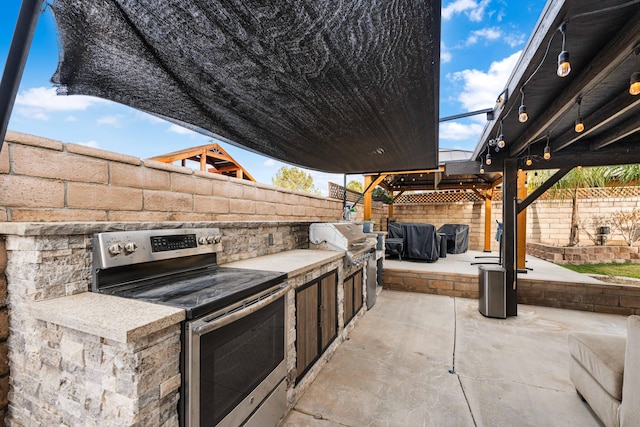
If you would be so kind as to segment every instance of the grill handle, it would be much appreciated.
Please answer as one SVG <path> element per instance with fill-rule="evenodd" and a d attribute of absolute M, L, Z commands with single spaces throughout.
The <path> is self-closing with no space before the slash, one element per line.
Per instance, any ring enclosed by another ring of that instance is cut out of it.
<path fill-rule="evenodd" d="M 278 286 L 267 291 L 263 294 L 257 297 L 253 297 L 238 304 L 236 308 L 230 310 L 217 316 L 197 327 L 193 331 L 196 335 L 201 336 L 235 321 L 255 312 L 275 301 L 287 293 L 289 286 L 284 287 Z"/>

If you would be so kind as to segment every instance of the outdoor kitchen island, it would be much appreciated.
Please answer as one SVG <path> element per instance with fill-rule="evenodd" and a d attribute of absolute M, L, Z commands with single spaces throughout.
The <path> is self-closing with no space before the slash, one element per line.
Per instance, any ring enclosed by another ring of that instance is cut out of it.
<path fill-rule="evenodd" d="M 26 419 L 45 425 L 61 424 L 76 425 L 178 425 L 178 403 L 180 386 L 184 378 L 180 371 L 181 326 L 185 312 L 171 307 L 113 296 L 87 292 L 90 269 L 90 231 L 96 231 L 97 225 L 53 226 L 48 230 L 30 231 L 14 223 L 11 230 L 4 230 L 8 255 L 8 272 L 11 315 L 10 359 L 11 367 L 11 383 L 9 425 L 17 425 Z M 360 309 L 345 326 L 343 280 L 357 276 L 363 297 L 365 293 L 362 267 L 345 265 L 343 252 L 324 250 L 290 249 L 278 253 L 227 263 L 223 267 L 279 271 L 285 273 L 285 336 L 287 372 L 286 383 L 287 404 L 282 415 L 294 404 L 364 312 Z M 333 316 L 335 330 L 319 351 L 301 376 L 297 364 L 299 337 L 296 304 L 301 296 L 314 294 L 301 291 L 321 288 L 324 295 L 334 293 L 335 302 Z M 67 235 L 49 234 L 65 226 Z"/>

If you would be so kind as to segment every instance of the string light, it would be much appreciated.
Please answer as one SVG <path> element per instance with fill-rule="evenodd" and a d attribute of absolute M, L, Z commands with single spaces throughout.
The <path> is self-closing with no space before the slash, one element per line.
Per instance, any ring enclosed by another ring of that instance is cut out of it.
<path fill-rule="evenodd" d="M 565 41 L 566 21 L 559 26 L 558 30 L 562 35 L 562 49 L 558 57 L 558 62 L 557 75 L 560 77 L 566 77 L 570 73 L 571 69 L 569 58 L 569 52 L 565 50 Z"/>
<path fill-rule="evenodd" d="M 526 111 L 526 107 L 524 104 L 524 88 L 520 88 L 521 96 L 521 104 L 519 108 L 518 114 L 518 118 L 519 122 L 524 123 L 528 120 L 528 115 Z"/>
<path fill-rule="evenodd" d="M 502 123 L 501 121 L 500 132 L 500 133 L 498 137 L 497 147 L 501 149 L 505 147 L 506 144 L 504 140 L 504 136 L 502 132 Z"/>
<path fill-rule="evenodd" d="M 640 71 L 636 71 L 631 74 L 630 81 L 629 93 L 635 96 L 640 94 Z M 640 53 L 640 45 L 634 49 L 634 53 L 636 57 L 635 62 L 635 70 L 638 70 L 639 66 L 638 65 L 638 57 Z"/>
<path fill-rule="evenodd" d="M 547 135 L 547 143 L 544 149 L 543 156 L 543 157 L 545 160 L 549 160 L 551 157 L 549 142 L 549 138 Z"/>
<path fill-rule="evenodd" d="M 481 160 L 480 170 L 480 174 L 484 174 L 485 173 L 484 164 L 484 160 L 481 156 L 480 160 Z"/>
<path fill-rule="evenodd" d="M 487 152 L 486 157 L 486 164 L 491 166 L 492 162 L 491 156 L 489 152 Z"/>
<path fill-rule="evenodd" d="M 582 98 L 580 95 L 576 101 L 578 105 L 578 114 L 575 123 L 574 129 L 576 133 L 580 133 L 584 131 L 584 125 L 583 120 L 580 113 L 581 109 L 581 102 Z"/>

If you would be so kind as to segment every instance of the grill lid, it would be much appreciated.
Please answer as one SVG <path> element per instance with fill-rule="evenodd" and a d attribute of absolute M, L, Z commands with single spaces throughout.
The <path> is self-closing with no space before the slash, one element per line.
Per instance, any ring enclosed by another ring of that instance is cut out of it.
<path fill-rule="evenodd" d="M 366 233 L 363 233 L 361 225 L 349 222 L 343 222 L 339 223 L 315 223 L 310 225 L 310 242 L 321 247 L 334 250 L 345 251 L 349 262 L 356 264 L 363 262 L 368 258 L 369 254 L 373 252 L 376 245 L 376 239 L 367 237 Z"/>

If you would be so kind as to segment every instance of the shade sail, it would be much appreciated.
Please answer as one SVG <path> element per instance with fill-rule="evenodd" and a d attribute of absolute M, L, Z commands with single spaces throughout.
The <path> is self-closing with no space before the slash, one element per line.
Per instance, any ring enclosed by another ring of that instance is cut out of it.
<path fill-rule="evenodd" d="M 201 133 L 294 164 L 328 172 L 355 173 L 435 168 L 438 164 L 437 150 L 440 24 L 440 1 L 406 0 L 53 0 L 53 9 L 61 39 L 60 63 L 52 80 L 62 94 L 83 94 L 109 99 L 165 118 Z"/>

